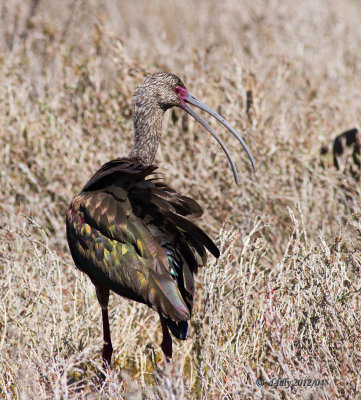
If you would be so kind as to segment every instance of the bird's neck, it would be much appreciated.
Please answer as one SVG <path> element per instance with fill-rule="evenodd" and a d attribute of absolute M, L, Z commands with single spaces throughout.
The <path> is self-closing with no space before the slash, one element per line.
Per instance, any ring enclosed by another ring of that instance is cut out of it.
<path fill-rule="evenodd" d="M 164 115 L 164 110 L 157 105 L 138 104 L 134 104 L 133 114 L 133 118 L 135 133 L 134 145 L 132 151 L 130 152 L 129 157 L 136 158 L 144 165 L 149 165 L 153 164 L 159 144 L 161 136 L 163 115 Z"/>

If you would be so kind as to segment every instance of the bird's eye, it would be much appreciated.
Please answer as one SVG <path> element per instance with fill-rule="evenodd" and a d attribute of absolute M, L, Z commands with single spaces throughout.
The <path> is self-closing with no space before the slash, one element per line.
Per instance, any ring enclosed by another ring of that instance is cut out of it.
<path fill-rule="evenodd" d="M 186 100 L 188 94 L 187 93 L 186 89 L 185 89 L 180 86 L 176 86 L 174 89 L 174 91 L 181 101 L 183 105 L 184 100 Z"/>

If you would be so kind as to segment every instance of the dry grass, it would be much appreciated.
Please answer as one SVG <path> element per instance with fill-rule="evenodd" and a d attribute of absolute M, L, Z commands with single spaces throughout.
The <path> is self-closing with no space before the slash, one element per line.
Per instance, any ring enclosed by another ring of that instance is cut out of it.
<path fill-rule="evenodd" d="M 320 161 L 319 149 L 335 135 L 358 124 L 361 111 L 361 55 L 360 4 L 356 1 L 291 1 L 261 0 L 189 1 L 146 1 L 76 0 L 59 2 L 3 0 L 0 5 L 0 156 L 3 164 L 0 173 L 0 396 L 7 399 L 238 399 L 242 398 L 299 399 L 360 398 L 361 386 L 360 290 L 361 286 L 361 232 L 360 185 L 351 177 L 334 170 L 328 157 Z M 162 339 L 157 315 L 143 306 L 112 295 L 110 315 L 114 348 L 113 367 L 102 387 L 99 383 L 102 339 L 100 310 L 90 280 L 74 268 L 65 240 L 64 217 L 69 201 L 101 163 L 129 152 L 132 142 L 131 95 L 147 73 L 164 69 L 180 75 L 192 93 L 220 112 L 243 134 L 255 157 L 258 168 L 255 178 L 250 173 L 250 166 L 239 146 L 218 127 L 240 168 L 242 184 L 236 187 L 224 156 L 212 138 L 178 109 L 167 116 L 157 161 L 172 186 L 198 200 L 207 211 L 199 224 L 217 238 L 222 252 L 221 259 L 212 261 L 199 273 L 191 340 L 176 343 L 173 364 L 164 366 L 159 344 Z M 258 377 L 267 382 L 276 377 L 295 379 L 319 379 L 314 387 L 295 387 L 256 386 Z"/>

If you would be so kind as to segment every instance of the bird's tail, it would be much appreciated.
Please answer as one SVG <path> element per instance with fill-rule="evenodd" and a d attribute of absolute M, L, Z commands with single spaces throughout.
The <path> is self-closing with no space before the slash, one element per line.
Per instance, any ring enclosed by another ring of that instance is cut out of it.
<path fill-rule="evenodd" d="M 181 340 L 185 340 L 189 337 L 188 330 L 188 322 L 186 321 L 175 322 L 171 320 L 166 320 L 167 325 L 171 332 L 176 338 Z"/>

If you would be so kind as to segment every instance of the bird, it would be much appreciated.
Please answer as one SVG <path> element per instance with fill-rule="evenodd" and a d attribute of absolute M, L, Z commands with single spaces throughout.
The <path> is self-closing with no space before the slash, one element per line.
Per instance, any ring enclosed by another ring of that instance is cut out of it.
<path fill-rule="evenodd" d="M 112 160 L 100 167 L 71 202 L 66 215 L 66 228 L 68 245 L 76 267 L 88 275 L 95 287 L 97 299 L 102 309 L 103 335 L 102 361 L 105 369 L 110 367 L 113 350 L 111 339 L 108 312 L 108 304 L 110 291 L 129 299 L 147 305 L 159 314 L 163 337 L 161 347 L 167 361 L 172 359 L 172 339 L 169 330 L 176 339 L 185 340 L 189 337 L 188 322 L 192 315 L 192 309 L 195 292 L 194 277 L 200 267 L 207 263 L 207 251 L 217 258 L 220 254 L 219 249 L 208 235 L 189 219 L 199 217 L 204 213 L 201 206 L 194 200 L 177 192 L 161 180 L 155 172 L 158 168 L 154 163 L 161 137 L 163 114 L 172 107 L 179 107 L 196 119 L 220 144 L 230 163 L 236 184 L 239 180 L 235 165 L 225 145 L 213 130 L 189 105 L 195 106 L 211 115 L 227 128 L 239 141 L 247 152 L 255 172 L 255 161 L 245 142 L 225 119 L 191 94 L 178 76 L 167 72 L 157 72 L 146 77 L 145 81 L 137 87 L 133 99 L 134 145 L 129 155 Z"/>

